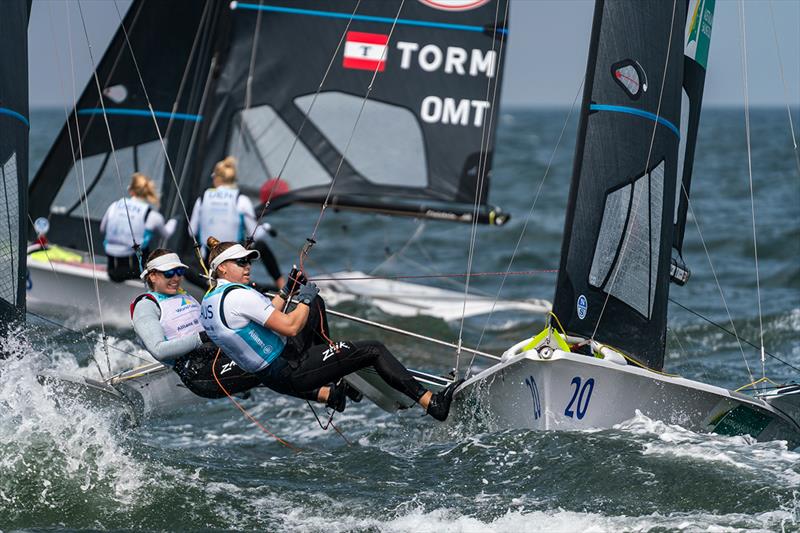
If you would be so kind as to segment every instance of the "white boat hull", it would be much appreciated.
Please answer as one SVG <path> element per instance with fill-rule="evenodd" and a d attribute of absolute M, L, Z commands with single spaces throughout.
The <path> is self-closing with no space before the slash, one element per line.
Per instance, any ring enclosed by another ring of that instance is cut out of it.
<path fill-rule="evenodd" d="M 766 401 L 725 389 L 678 377 L 671 377 L 617 362 L 555 350 L 550 358 L 544 360 L 536 350 L 529 350 L 509 357 L 468 380 L 458 389 L 455 404 L 456 420 L 472 421 L 491 431 L 513 428 L 524 428 L 536 430 L 571 430 L 611 428 L 636 416 L 637 411 L 648 417 L 698 432 L 714 432 L 729 435 L 749 434 L 761 441 L 786 440 L 791 448 L 800 446 L 800 427 L 797 420 L 776 409 Z"/>
<path fill-rule="evenodd" d="M 143 283 L 134 281 L 115 283 L 109 279 L 104 265 L 87 262 L 77 263 L 35 260 L 28 257 L 28 275 L 27 306 L 32 313 L 69 318 L 71 325 L 84 326 L 100 323 L 95 284 L 95 278 L 99 290 L 103 321 L 107 326 L 130 327 L 129 305 L 133 298 L 144 291 Z M 343 301 L 361 300 L 391 315 L 402 316 L 422 315 L 436 317 L 449 321 L 461 318 L 463 310 L 466 317 L 484 314 L 494 311 L 513 310 L 539 315 L 547 313 L 551 307 L 547 300 L 503 301 L 495 303 L 493 298 L 471 295 L 464 309 L 464 294 L 460 292 L 399 281 L 376 278 L 371 279 L 363 272 L 339 272 L 329 276 L 343 280 L 319 281 L 322 296 L 331 307 Z M 199 300 L 205 292 L 200 288 L 186 282 L 183 287 Z"/>

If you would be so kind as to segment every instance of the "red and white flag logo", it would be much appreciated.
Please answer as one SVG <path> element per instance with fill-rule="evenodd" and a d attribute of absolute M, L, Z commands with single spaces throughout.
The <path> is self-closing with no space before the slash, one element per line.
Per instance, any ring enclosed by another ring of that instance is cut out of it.
<path fill-rule="evenodd" d="M 349 31 L 346 37 L 343 65 L 345 68 L 369 70 L 373 71 L 377 70 L 382 72 L 385 68 L 388 44 L 388 35 Z"/>

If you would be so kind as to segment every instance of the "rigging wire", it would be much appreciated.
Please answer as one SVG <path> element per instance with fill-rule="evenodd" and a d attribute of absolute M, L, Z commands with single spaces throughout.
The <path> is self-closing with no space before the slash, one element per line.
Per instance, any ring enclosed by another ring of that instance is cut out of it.
<path fill-rule="evenodd" d="M 301 269 L 305 257 L 310 251 L 310 245 L 316 242 L 316 236 L 318 229 L 329 203 L 335 184 L 344 162 L 355 134 L 358 125 L 372 90 L 380 68 L 380 62 L 376 62 L 372 77 L 365 94 L 362 100 L 360 108 L 335 172 L 323 203 L 321 207 L 319 215 L 311 235 L 307 240 L 307 245 L 303 248 L 300 259 L 301 265 Z M 401 12 L 406 0 L 401 0 L 400 4 L 387 37 L 386 50 L 390 45 Z"/>
<path fill-rule="evenodd" d="M 107 114 L 102 90 L 97 73 L 97 66 L 93 54 L 93 49 L 88 35 L 88 31 L 85 20 L 82 8 L 81 0 L 77 0 L 77 4 L 81 19 L 90 59 L 93 71 L 93 77 L 97 90 L 98 96 L 98 100 L 101 106 L 104 121 L 106 128 L 117 177 L 120 188 L 123 195 L 122 198 L 134 250 L 138 259 L 140 271 L 142 270 L 142 255 L 140 246 L 137 242 L 131 219 L 126 196 L 126 189 L 122 181 L 119 164 Z"/>
<path fill-rule="evenodd" d="M 453 278 L 480 277 L 519 276 L 527 276 L 545 273 L 557 273 L 559 269 L 541 269 L 537 270 L 511 271 L 478 272 L 469 273 L 438 273 L 422 275 L 372 276 L 374 275 L 364 276 L 322 277 L 309 277 L 309 281 L 364 281 L 380 279 L 387 280 L 410 279 L 430 279 Z"/>
<path fill-rule="evenodd" d="M 632 198 L 631 210 L 633 214 L 625 232 L 621 248 L 619 252 L 619 258 L 615 261 L 614 273 L 609 286 L 605 289 L 606 294 L 592 334 L 589 340 L 594 341 L 619 273 L 623 270 L 620 266 L 627 250 L 629 244 L 633 238 L 634 223 L 639 212 L 639 206 L 645 194 L 636 195 L 636 187 L 632 184 L 631 194 Z M 658 97 L 658 101 L 651 135 L 644 170 L 644 175 L 649 175 L 654 169 L 650 169 L 650 165 L 656 134 L 658 130 L 660 114 L 672 46 L 677 7 L 677 0 L 673 0 L 672 16 L 668 38 L 663 71 Z M 652 248 L 652 234 L 653 230 L 651 216 L 652 203 L 650 201 L 650 178 L 647 182 L 648 210 L 648 218 L 649 246 Z M 648 276 L 648 310 L 652 302 L 654 290 L 652 286 L 652 276 Z M 652 250 L 649 254 L 651 264 L 652 262 Z M 649 264 L 649 271 L 652 271 L 653 265 Z"/>
<path fill-rule="evenodd" d="M 259 0 L 259 8 L 257 13 L 250 59 L 247 80 L 245 86 L 244 108 L 240 113 L 239 146 L 243 148 L 243 133 L 245 125 L 244 113 L 251 107 L 252 97 L 252 89 L 253 75 L 257 50 L 258 40 L 260 34 L 260 30 L 263 11 L 260 9 L 263 4 L 263 0 Z M 252 234 L 255 235 L 255 228 Z"/>
<path fill-rule="evenodd" d="M 773 7 L 773 0 L 769 0 L 769 6 L 771 25 L 775 46 L 780 75 L 782 82 L 786 104 L 787 113 L 797 169 L 800 177 L 800 152 L 796 138 L 794 128 L 790 104 L 788 89 L 777 33 L 775 22 Z"/>
<path fill-rule="evenodd" d="M 171 178 L 177 189 L 178 185 L 173 166 L 168 154 L 164 138 L 161 133 L 160 128 L 137 61 L 124 24 L 116 0 L 113 1 L 120 21 L 120 25 L 140 83 L 142 87 L 143 93 L 154 124 Z M 208 271 L 200 251 L 200 246 L 193 231 L 189 227 L 189 233 L 193 241 L 194 247 L 198 260 L 206 275 L 208 275 Z M 189 218 L 185 203 L 179 190 L 177 190 L 178 196 L 187 221 Z M 108 128 L 108 122 L 104 103 L 103 106 L 103 115 Z M 142 269 L 141 260 L 141 254 L 139 254 L 140 262 L 140 270 Z M 116 156 L 112 145 L 112 152 L 115 154 L 114 159 L 116 164 Z M 109 128 L 109 139 L 111 139 L 111 134 Z M 97 81 L 97 76 L 95 72 L 95 78 Z M 98 91 L 100 91 L 98 80 Z M 80 7 L 80 0 L 77 1 Z"/>
<path fill-rule="evenodd" d="M 326 81 L 340 49 L 345 40 L 347 33 L 354 18 L 361 4 L 361 0 L 358 0 L 351 15 L 348 20 L 336 48 L 333 53 L 326 69 L 316 91 L 313 96 L 308 108 L 305 112 L 300 125 L 294 137 L 289 150 L 276 177 L 276 184 L 270 188 L 267 199 L 262 208 L 256 222 L 255 228 L 260 225 L 261 221 L 269 207 L 274 193 L 277 188 L 277 184 L 281 179 L 300 137 L 313 109 L 319 95 Z M 256 229 L 254 229 L 249 239 L 253 239 Z M 388 40 L 387 42 L 387 51 L 388 49 Z"/>
<path fill-rule="evenodd" d="M 477 238 L 478 217 L 486 176 L 489 155 L 488 153 L 491 142 L 492 124 L 495 113 L 489 113 L 489 108 L 484 106 L 479 156 L 477 168 L 477 181 L 473 209 L 473 218 L 471 226 L 466 273 L 471 273 L 474 257 L 475 245 Z M 463 335 L 468 297 L 471 277 L 467 276 L 464 288 L 464 294 L 462 306 L 462 314 L 460 322 L 455 360 L 454 375 L 457 379 L 460 364 L 461 346 L 463 342 Z M 492 53 L 497 57 L 496 72 L 500 67 L 506 34 L 501 32 L 499 52 L 495 54 L 496 38 L 499 19 L 500 0 L 496 4 L 492 38 Z M 494 75 L 494 92 L 492 92 L 492 78 L 487 76 L 486 98 L 487 102 L 491 92 L 492 94 L 492 110 L 496 104 L 497 90 L 499 75 Z M 505 4 L 504 17 L 507 21 L 509 3 L 508 0 Z"/>
<path fill-rule="evenodd" d="M 527 215 L 502 279 L 495 296 L 492 308 L 484 323 L 476 348 L 479 349 L 481 345 L 498 302 L 508 276 L 517 274 L 511 272 L 511 268 L 521 245 L 544 185 L 546 181 L 563 138 L 565 132 L 583 88 L 585 79 L 581 78 L 578 88 L 553 150 L 548 161 L 545 171 L 540 181 Z M 474 356 L 470 361 L 466 375 L 469 376 L 474 362 Z"/>
<path fill-rule="evenodd" d="M 746 27 L 743 0 L 739 1 L 739 13 L 741 54 L 744 98 L 745 129 L 746 139 L 749 186 L 752 222 L 752 227 L 756 284 L 757 304 L 759 323 L 759 332 L 761 348 L 760 356 L 762 373 L 762 378 L 766 377 L 764 339 L 761 298 L 759 266 L 756 228 L 754 190 L 752 164 L 752 153 L 749 104 Z"/>

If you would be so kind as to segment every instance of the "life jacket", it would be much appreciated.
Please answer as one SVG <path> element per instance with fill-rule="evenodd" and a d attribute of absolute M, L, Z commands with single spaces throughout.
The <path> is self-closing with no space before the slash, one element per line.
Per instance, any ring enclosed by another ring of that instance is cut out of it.
<path fill-rule="evenodd" d="M 228 187 L 208 188 L 202 197 L 200 205 L 199 228 L 200 242 L 205 243 L 209 236 L 213 236 L 222 242 L 240 242 L 244 240 L 244 215 L 238 211 L 238 200 L 240 193 L 239 188 Z"/>
<path fill-rule="evenodd" d="M 105 229 L 104 249 L 107 255 L 115 257 L 127 257 L 135 254 L 134 245 L 134 239 L 141 247 L 146 248 L 150 240 L 151 232 L 144 227 L 152 206 L 143 200 L 137 198 L 127 197 L 115 202 L 109 207 Z"/>
<path fill-rule="evenodd" d="M 262 325 L 250 321 L 245 327 L 238 329 L 233 329 L 228 326 L 224 316 L 224 303 L 226 295 L 233 290 L 248 290 L 253 291 L 264 301 L 265 305 L 272 305 L 269 300 L 253 288 L 238 283 L 225 283 L 206 293 L 202 301 L 200 313 L 202 325 L 213 342 L 217 345 L 244 370 L 253 374 L 264 369 L 282 353 L 286 343 L 285 338 Z"/>
<path fill-rule="evenodd" d="M 143 299 L 148 299 L 156 303 L 160 310 L 160 323 L 167 341 L 201 332 L 203 328 L 200 321 L 200 304 L 190 295 L 183 291 L 173 295 L 167 295 L 151 291 L 135 297 L 130 306 L 131 319 L 136 304 Z"/>

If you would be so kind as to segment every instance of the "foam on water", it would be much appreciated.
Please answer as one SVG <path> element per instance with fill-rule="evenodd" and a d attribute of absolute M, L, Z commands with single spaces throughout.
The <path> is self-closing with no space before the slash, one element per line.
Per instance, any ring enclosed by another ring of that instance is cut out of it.
<path fill-rule="evenodd" d="M 2 341 L 4 350 L 13 356 L 1 362 L 0 374 L 0 446 L 3 450 L 0 460 L 0 498 L 4 503 L 0 508 L 0 515 L 6 522 L 16 515 L 35 514 L 61 508 L 71 500 L 76 504 L 86 498 L 100 498 L 123 506 L 131 503 L 143 483 L 142 472 L 136 461 L 127 451 L 115 431 L 111 420 L 98 411 L 64 397 L 59 397 L 51 387 L 40 385 L 36 375 L 44 369 L 53 370 L 52 362 L 28 343 L 22 331 L 18 331 Z M 78 365 L 61 354 L 57 359 L 58 370 L 76 370 Z"/>

